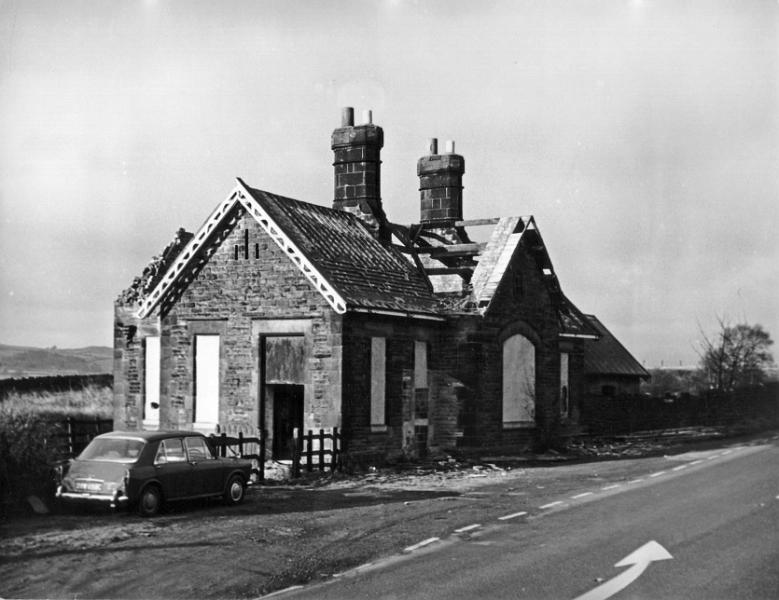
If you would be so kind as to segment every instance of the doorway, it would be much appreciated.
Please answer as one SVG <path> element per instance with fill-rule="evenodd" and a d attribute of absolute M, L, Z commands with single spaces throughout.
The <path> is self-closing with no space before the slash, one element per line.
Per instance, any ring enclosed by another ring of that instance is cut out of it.
<path fill-rule="evenodd" d="M 272 399 L 273 430 L 272 445 L 273 460 L 292 460 L 293 431 L 296 427 L 302 435 L 303 427 L 304 386 L 291 384 L 268 385 L 269 395 Z"/>

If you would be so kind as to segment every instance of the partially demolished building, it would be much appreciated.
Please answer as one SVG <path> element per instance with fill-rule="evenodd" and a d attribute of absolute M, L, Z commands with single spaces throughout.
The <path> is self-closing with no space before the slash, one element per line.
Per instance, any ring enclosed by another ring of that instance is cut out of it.
<path fill-rule="evenodd" d="M 419 457 L 431 451 L 465 447 L 524 448 L 549 427 L 576 423 L 584 387 L 584 342 L 598 339 L 599 331 L 563 293 L 534 217 L 514 216 L 467 221 L 463 214 L 464 160 L 450 143 L 440 154 L 435 139 L 417 165 L 420 187 L 420 221 L 407 226 L 389 222 L 382 204 L 380 170 L 384 131 L 367 117 L 355 126 L 353 109 L 344 109 L 342 125 L 333 132 L 335 192 L 332 208 L 291 199 L 251 187 L 241 179 L 193 235 L 180 230 L 174 241 L 115 303 L 115 429 L 182 428 L 255 436 L 264 430 L 270 456 L 286 459 L 293 429 L 340 428 L 347 452 L 377 460 L 400 455 Z M 476 243 L 468 235 L 476 226 L 493 228 L 487 242 Z"/>

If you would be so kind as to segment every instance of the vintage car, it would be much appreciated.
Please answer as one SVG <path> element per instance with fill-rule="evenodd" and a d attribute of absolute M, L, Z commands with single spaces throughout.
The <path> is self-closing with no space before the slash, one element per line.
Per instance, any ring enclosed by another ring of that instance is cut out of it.
<path fill-rule="evenodd" d="M 227 504 L 234 505 L 243 501 L 246 488 L 251 482 L 251 461 L 237 458 L 220 458 L 215 455 L 206 437 L 200 433 L 185 431 L 141 431 L 137 432 L 112 432 L 95 437 L 77 457 L 62 467 L 58 475 L 57 498 L 65 501 L 100 502 L 112 507 L 134 507 L 141 516 L 152 516 L 158 513 L 163 503 L 168 501 L 207 497 L 222 497 Z"/>

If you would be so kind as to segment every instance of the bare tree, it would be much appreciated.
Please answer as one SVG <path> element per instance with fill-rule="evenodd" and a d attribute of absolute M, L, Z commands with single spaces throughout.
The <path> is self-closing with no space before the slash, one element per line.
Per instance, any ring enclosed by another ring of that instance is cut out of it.
<path fill-rule="evenodd" d="M 773 342 L 768 332 L 759 324 L 752 325 L 745 323 L 731 325 L 722 318 L 718 318 L 719 329 L 714 340 L 702 332 L 701 367 L 713 388 L 722 391 L 759 383 L 764 380 L 766 370 L 773 365 L 773 357 L 769 349 Z"/>

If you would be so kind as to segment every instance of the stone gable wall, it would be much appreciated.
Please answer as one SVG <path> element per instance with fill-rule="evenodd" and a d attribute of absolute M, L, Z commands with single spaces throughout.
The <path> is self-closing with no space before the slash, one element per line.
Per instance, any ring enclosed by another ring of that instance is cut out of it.
<path fill-rule="evenodd" d="M 160 428 L 191 428 L 193 419 L 194 336 L 198 334 L 220 334 L 220 398 L 219 422 L 223 430 L 256 433 L 259 422 L 259 334 L 285 334 L 284 322 L 295 323 L 295 332 L 304 334 L 306 370 L 304 409 L 306 428 L 341 426 L 341 319 L 291 261 L 250 216 L 243 214 L 176 300 L 160 319 L 160 327 L 153 332 L 161 336 L 161 395 Z M 128 327 L 135 325 L 141 331 L 152 331 L 131 320 L 131 311 L 118 308 L 115 334 L 117 401 L 117 420 L 129 428 L 140 428 L 140 422 L 135 416 L 143 407 L 142 345 L 123 343 Z M 146 319 L 143 323 L 157 323 L 157 315 Z"/>
<path fill-rule="evenodd" d="M 457 366 L 449 372 L 456 380 L 456 394 L 460 401 L 460 415 L 456 441 L 459 447 L 499 447 L 508 451 L 516 451 L 530 446 L 545 426 L 554 420 L 559 408 L 560 347 L 558 322 L 548 291 L 526 241 L 522 240 L 484 318 L 462 316 L 441 340 L 441 368 L 446 369 L 446 364 Z M 504 428 L 502 420 L 502 380 L 503 340 L 517 332 L 534 342 L 536 359 L 536 378 L 535 399 L 536 427 Z M 580 362 L 576 357 L 571 366 L 573 371 L 579 368 Z"/>

